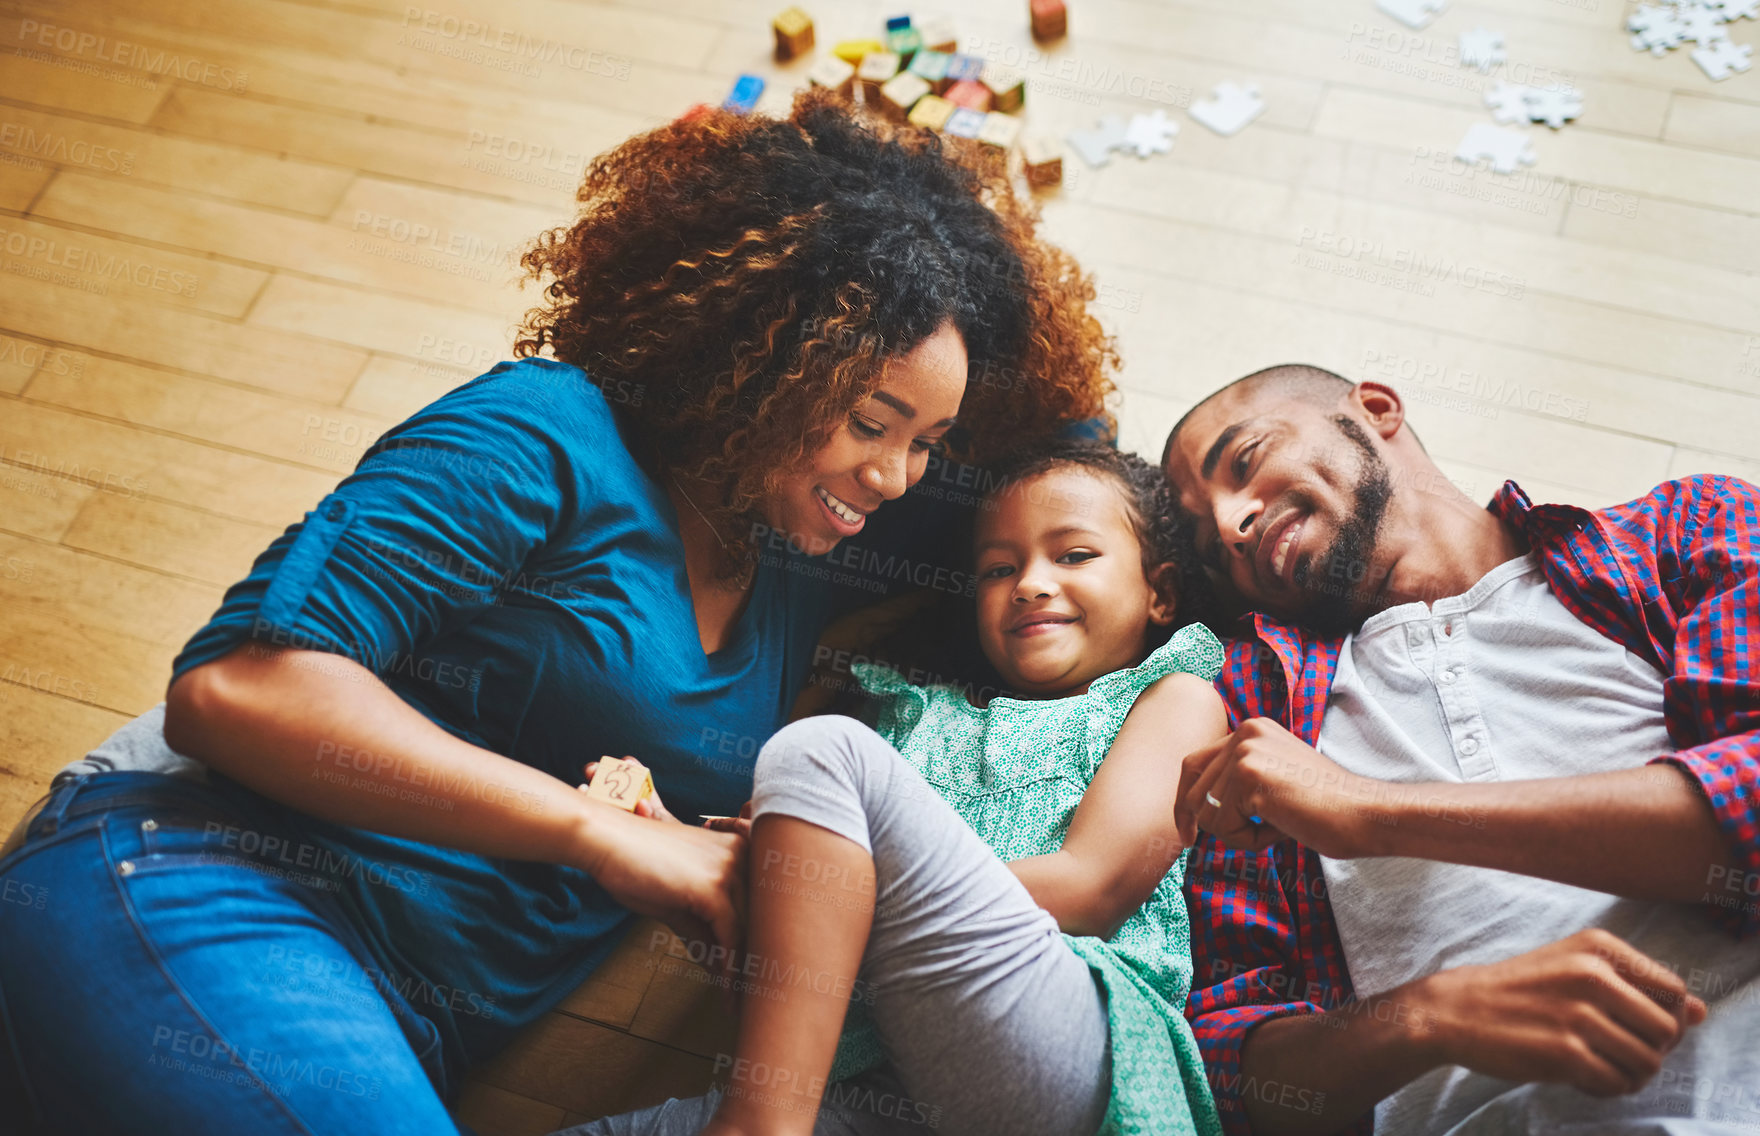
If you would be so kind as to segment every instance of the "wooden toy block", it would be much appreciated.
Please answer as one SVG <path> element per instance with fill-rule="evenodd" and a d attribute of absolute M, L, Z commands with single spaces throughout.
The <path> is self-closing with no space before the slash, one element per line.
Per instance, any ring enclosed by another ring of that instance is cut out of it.
<path fill-rule="evenodd" d="M 983 127 L 977 136 L 979 141 L 1006 151 L 1015 144 L 1021 132 L 1021 120 L 1005 114 L 991 113 L 985 116 Z"/>
<path fill-rule="evenodd" d="M 968 80 L 975 81 L 980 80 L 986 63 L 981 57 L 957 53 L 949 56 L 948 69 L 948 77 L 950 84 Z"/>
<path fill-rule="evenodd" d="M 588 797 L 633 812 L 638 802 L 653 795 L 655 790 L 650 772 L 643 766 L 635 762 L 607 756 L 600 759 L 587 791 Z"/>
<path fill-rule="evenodd" d="M 1067 11 L 1063 0 L 1030 0 L 1032 36 L 1041 42 L 1059 39 L 1067 34 Z"/>
<path fill-rule="evenodd" d="M 929 50 L 925 48 L 915 54 L 909 66 L 910 72 L 927 81 L 938 95 L 948 88 L 947 64 L 950 57 L 944 53 Z"/>
<path fill-rule="evenodd" d="M 912 27 L 906 26 L 888 32 L 886 43 L 887 50 L 899 55 L 906 66 L 922 46 L 921 31 Z"/>
<path fill-rule="evenodd" d="M 931 94 L 930 85 L 920 77 L 905 71 L 880 86 L 879 92 L 881 111 L 897 120 L 905 120 L 919 101 Z"/>
<path fill-rule="evenodd" d="M 922 41 L 923 50 L 931 50 L 950 54 L 957 51 L 957 37 L 950 23 L 945 20 L 935 20 L 918 26 Z"/>
<path fill-rule="evenodd" d="M 870 39 L 848 40 L 839 43 L 833 50 L 833 55 L 854 66 L 858 66 L 870 54 L 883 51 L 885 46 L 878 40 Z"/>
<path fill-rule="evenodd" d="M 724 109 L 743 114 L 751 113 L 765 89 L 765 82 L 762 77 L 750 74 L 743 74 L 738 77 L 731 92 L 722 105 Z"/>
<path fill-rule="evenodd" d="M 994 63 L 986 63 L 979 80 L 992 92 L 991 110 L 995 112 L 1016 113 L 1024 107 L 1025 91 L 1025 75 L 1018 70 Z"/>
<path fill-rule="evenodd" d="M 912 27 L 912 18 L 907 14 L 888 17 L 886 21 L 886 29 L 888 33 L 910 28 Z"/>
<path fill-rule="evenodd" d="M 825 88 L 833 91 L 845 98 L 852 98 L 856 71 L 852 65 L 833 55 L 828 55 L 818 60 L 808 73 L 808 80 L 812 86 Z"/>
<path fill-rule="evenodd" d="M 1062 179 L 1062 151 L 1057 142 L 1038 136 L 1029 136 L 1020 142 L 1027 180 L 1033 187 L 1046 187 L 1060 184 Z"/>
<path fill-rule="evenodd" d="M 940 130 L 944 128 L 956 109 L 953 104 L 933 94 L 925 94 L 911 109 L 908 116 L 908 121 L 911 125 L 934 130 Z"/>
<path fill-rule="evenodd" d="M 883 85 L 898 74 L 901 60 L 897 54 L 885 51 L 879 51 L 866 56 L 857 70 L 857 79 L 862 90 L 864 103 L 870 105 L 879 102 Z"/>
<path fill-rule="evenodd" d="M 977 139 L 983 128 L 987 114 L 969 108 L 956 106 L 946 123 L 944 129 L 949 135 Z"/>
<path fill-rule="evenodd" d="M 772 22 L 775 35 L 775 57 L 777 61 L 784 62 L 794 59 L 814 47 L 814 28 L 810 17 L 798 7 L 790 7 L 778 15 Z"/>
<path fill-rule="evenodd" d="M 953 83 L 942 96 L 959 107 L 970 109 L 981 113 L 986 112 L 991 108 L 992 96 L 988 88 L 973 80 L 968 79 Z"/>

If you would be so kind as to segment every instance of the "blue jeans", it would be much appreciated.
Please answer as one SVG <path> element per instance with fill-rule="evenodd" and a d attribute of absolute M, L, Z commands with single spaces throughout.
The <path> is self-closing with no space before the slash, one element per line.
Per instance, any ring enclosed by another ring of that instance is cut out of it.
<path fill-rule="evenodd" d="M 255 833 L 261 841 L 281 838 L 277 820 L 237 786 L 141 772 L 109 772 L 74 778 L 55 788 L 21 846 L 0 863 L 0 1024 L 37 1121 L 53 1132 L 219 1134 L 454 1134 L 461 1131 L 442 1102 L 446 1092 L 437 1027 L 376 976 L 385 973 L 332 894 L 214 837 L 222 831 Z"/>

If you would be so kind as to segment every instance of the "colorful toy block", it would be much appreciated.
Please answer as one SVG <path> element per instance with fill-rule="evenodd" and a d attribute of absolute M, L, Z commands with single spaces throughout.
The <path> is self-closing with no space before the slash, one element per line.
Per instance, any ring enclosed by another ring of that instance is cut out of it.
<path fill-rule="evenodd" d="M 1027 180 L 1033 187 L 1045 187 L 1059 185 L 1062 179 L 1062 150 L 1055 141 L 1038 136 L 1028 136 L 1020 142 Z"/>
<path fill-rule="evenodd" d="M 1063 0 L 1030 0 L 1031 26 L 1033 38 L 1042 42 L 1059 39 L 1067 34 L 1067 11 Z"/>
<path fill-rule="evenodd" d="M 773 21 L 772 27 L 775 34 L 775 59 L 779 62 L 789 61 L 812 49 L 814 45 L 814 27 L 811 19 L 800 7 L 790 7 L 778 15 Z"/>
<path fill-rule="evenodd" d="M 883 51 L 885 46 L 878 40 L 872 39 L 863 39 L 859 40 L 848 40 L 838 43 L 831 54 L 854 66 L 858 66 L 870 54 Z"/>
<path fill-rule="evenodd" d="M 972 55 L 955 53 L 949 56 L 948 69 L 948 79 L 951 84 L 967 80 L 980 81 L 986 62 L 980 57 Z"/>
<path fill-rule="evenodd" d="M 1019 137 L 1022 128 L 1020 119 L 1005 114 L 991 113 L 984 116 L 984 125 L 977 136 L 979 141 L 1006 151 L 1013 147 Z"/>
<path fill-rule="evenodd" d="M 640 801 L 654 795 L 655 790 L 650 772 L 637 762 L 606 756 L 600 759 L 587 790 L 588 797 L 633 812 Z"/>
<path fill-rule="evenodd" d="M 886 21 L 886 29 L 889 33 L 912 27 L 912 19 L 908 14 L 888 17 Z"/>
<path fill-rule="evenodd" d="M 882 85 L 879 90 L 881 111 L 886 115 L 900 121 L 905 120 L 918 102 L 932 93 L 929 84 L 914 74 L 905 71 Z"/>
<path fill-rule="evenodd" d="M 947 54 L 926 49 L 916 52 L 909 66 L 909 71 L 928 82 L 938 95 L 948 87 L 947 65 L 950 58 Z"/>
<path fill-rule="evenodd" d="M 922 38 L 919 29 L 907 26 L 887 32 L 886 49 L 899 55 L 907 66 L 915 54 L 922 46 Z"/>
<path fill-rule="evenodd" d="M 923 49 L 949 53 L 957 52 L 957 37 L 950 23 L 944 20 L 936 20 L 918 26 L 922 39 Z"/>
<path fill-rule="evenodd" d="M 808 81 L 813 86 L 832 90 L 844 98 L 852 98 L 856 71 L 852 65 L 833 55 L 828 55 L 818 60 L 808 73 Z"/>
<path fill-rule="evenodd" d="M 862 90 L 864 104 L 874 104 L 880 100 L 882 86 L 898 74 L 900 66 L 900 57 L 893 52 L 881 51 L 866 56 L 857 70 L 857 80 Z"/>
<path fill-rule="evenodd" d="M 980 83 L 972 80 L 963 80 L 954 83 L 944 92 L 943 96 L 958 106 L 971 109 L 981 113 L 989 111 L 992 101 L 991 91 Z"/>
<path fill-rule="evenodd" d="M 994 63 L 986 63 L 979 80 L 992 92 L 991 110 L 995 112 L 1016 113 L 1024 107 L 1025 93 L 1025 75 L 1018 70 Z"/>
<path fill-rule="evenodd" d="M 977 138 L 981 134 L 987 114 L 969 108 L 956 106 L 944 127 L 945 132 L 951 135 L 968 138 Z"/>
<path fill-rule="evenodd" d="M 765 80 L 760 76 L 749 74 L 743 74 L 738 77 L 731 92 L 722 105 L 726 109 L 741 114 L 750 114 L 765 90 Z"/>
<path fill-rule="evenodd" d="M 943 129 L 957 108 L 944 99 L 932 94 L 927 94 L 917 101 L 908 114 L 908 122 L 914 126 L 936 130 Z"/>

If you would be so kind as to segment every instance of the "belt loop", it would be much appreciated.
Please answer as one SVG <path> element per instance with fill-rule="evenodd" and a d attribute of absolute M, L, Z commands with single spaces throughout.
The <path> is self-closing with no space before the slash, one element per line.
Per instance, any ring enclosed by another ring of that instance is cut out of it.
<path fill-rule="evenodd" d="M 66 811 L 90 774 L 80 774 L 71 777 L 52 787 L 50 796 L 43 808 L 31 824 L 33 834 L 47 836 L 56 833 L 64 819 Z"/>

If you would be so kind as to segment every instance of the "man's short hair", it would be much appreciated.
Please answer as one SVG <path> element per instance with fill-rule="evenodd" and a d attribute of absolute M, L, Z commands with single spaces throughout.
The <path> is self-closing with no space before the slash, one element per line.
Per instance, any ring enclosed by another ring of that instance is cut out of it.
<path fill-rule="evenodd" d="M 1232 391 L 1251 396 L 1272 393 L 1281 398 L 1330 407 L 1342 399 L 1356 385 L 1351 381 L 1327 369 L 1307 364 L 1293 363 L 1277 365 L 1259 370 L 1234 381 L 1207 396 L 1185 413 L 1172 429 L 1163 450 L 1161 466 L 1166 467 L 1176 440 L 1188 420 L 1201 408 L 1217 398 Z"/>

